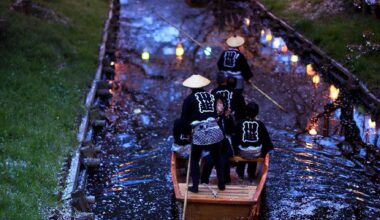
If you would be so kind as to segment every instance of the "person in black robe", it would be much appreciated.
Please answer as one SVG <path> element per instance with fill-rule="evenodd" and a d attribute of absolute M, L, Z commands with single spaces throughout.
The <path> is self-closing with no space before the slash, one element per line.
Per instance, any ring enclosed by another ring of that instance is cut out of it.
<path fill-rule="evenodd" d="M 190 166 L 193 186 L 189 187 L 189 191 L 194 192 L 198 192 L 200 170 L 199 165 L 199 161 L 203 150 L 209 151 L 214 161 L 215 161 L 218 181 L 218 187 L 221 191 L 225 189 L 225 185 L 223 173 L 223 166 L 221 158 L 221 142 L 223 139 L 223 135 L 221 130 L 216 121 L 217 115 L 215 107 L 215 97 L 210 93 L 204 90 L 203 87 L 207 86 L 210 82 L 207 78 L 199 75 L 193 75 L 187 79 L 183 83 L 184 86 L 192 89 L 192 93 L 184 100 L 182 108 L 181 119 L 188 130 L 192 132 L 192 138 L 191 157 Z M 207 135 L 201 131 L 208 131 Z"/>
<path fill-rule="evenodd" d="M 246 117 L 242 120 L 237 123 L 235 130 L 234 143 L 235 151 L 241 153 L 241 151 L 247 149 L 247 148 L 258 149 L 258 157 L 265 157 L 267 153 L 273 149 L 273 145 L 267 129 L 262 121 L 255 119 L 259 112 L 259 106 L 254 102 L 250 102 L 252 103 L 247 104 L 246 111 Z M 244 180 L 244 176 L 246 164 L 245 162 L 239 162 L 236 169 L 237 175 Z M 247 172 L 250 179 L 252 179 L 255 177 L 256 167 L 257 163 L 253 162 L 248 164 L 248 168 Z"/>
<path fill-rule="evenodd" d="M 244 85 L 244 81 L 251 84 L 251 79 L 253 75 L 251 71 L 248 63 L 244 55 L 239 51 L 239 47 L 244 44 L 244 40 L 242 37 L 234 35 L 233 37 L 228 38 L 226 42 L 229 48 L 222 53 L 217 63 L 219 71 L 225 72 L 228 76 L 236 78 L 237 82 L 236 87 L 237 91 L 242 92 Z"/>
<path fill-rule="evenodd" d="M 229 140 L 232 134 L 234 127 L 234 123 L 231 116 L 229 115 L 227 110 L 225 110 L 224 102 L 223 97 L 216 95 L 216 106 L 218 117 L 218 123 L 221 128 L 223 132 L 224 138 L 222 142 L 221 158 L 223 163 L 224 169 L 224 173 L 225 183 L 227 184 L 231 182 L 230 173 L 230 167 L 229 158 L 233 155 L 233 151 L 232 146 Z M 203 168 L 201 178 L 201 183 L 209 184 L 209 177 L 215 164 L 213 158 L 209 155 L 203 158 L 205 162 Z"/>
<path fill-rule="evenodd" d="M 245 99 L 242 93 L 235 89 L 233 89 L 233 93 L 231 103 L 231 111 L 233 118 L 235 122 L 238 121 L 242 120 L 245 116 L 245 112 L 246 104 Z M 232 77 L 227 77 L 227 86 L 230 88 L 235 88 L 236 86 L 236 78 Z"/>

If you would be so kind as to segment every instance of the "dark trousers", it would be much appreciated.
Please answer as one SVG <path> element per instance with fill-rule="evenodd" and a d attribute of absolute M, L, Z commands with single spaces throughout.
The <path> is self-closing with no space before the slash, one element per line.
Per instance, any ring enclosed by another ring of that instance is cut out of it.
<path fill-rule="evenodd" d="M 209 178 L 211 174 L 213 168 L 215 164 L 213 159 L 210 154 L 208 156 L 204 158 L 205 161 L 201 175 L 201 183 L 205 183 L 208 184 L 209 182 Z M 230 183 L 231 181 L 230 175 L 230 171 L 229 156 L 223 154 L 221 159 L 223 164 L 224 174 L 224 182 L 226 183 Z"/>
<path fill-rule="evenodd" d="M 207 145 L 194 145 L 192 146 L 191 155 L 191 173 L 193 185 L 196 189 L 197 188 L 199 184 L 200 172 L 199 161 L 203 150 L 209 151 L 213 160 L 214 161 L 215 161 L 216 168 L 218 181 L 218 186 L 225 186 L 224 177 L 223 161 L 221 158 L 221 143 L 215 143 L 217 144 Z"/>
<path fill-rule="evenodd" d="M 238 175 L 240 178 L 244 178 L 246 164 L 247 164 L 246 162 L 238 162 L 236 169 L 236 171 Z M 253 163 L 248 163 L 248 167 L 247 171 L 248 175 L 249 178 L 253 179 L 255 176 L 256 169 L 257 163 L 255 162 L 251 162 Z"/>

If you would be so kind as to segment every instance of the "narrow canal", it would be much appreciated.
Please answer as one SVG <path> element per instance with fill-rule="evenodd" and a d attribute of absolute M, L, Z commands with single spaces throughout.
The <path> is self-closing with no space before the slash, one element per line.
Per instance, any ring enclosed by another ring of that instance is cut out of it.
<path fill-rule="evenodd" d="M 224 40 L 235 32 L 247 38 L 244 51 L 252 67 L 255 84 L 271 96 L 286 108 L 287 112 L 281 111 L 257 91 L 249 87 L 245 88 L 246 101 L 257 101 L 261 107 L 260 119 L 267 124 L 276 148 L 271 154 L 268 177 L 264 194 L 261 214 L 263 219 L 380 219 L 380 167 L 379 158 L 364 146 L 354 146 L 344 143 L 339 129 L 341 124 L 340 117 L 343 111 L 338 110 L 332 113 L 330 120 L 329 137 L 318 135 L 309 135 L 304 129 L 310 125 L 310 119 L 324 111 L 324 106 L 334 101 L 334 97 L 329 97 L 330 84 L 322 82 L 317 83 L 307 74 L 308 70 L 286 47 L 286 42 L 271 36 L 270 30 L 264 28 L 260 34 L 252 33 L 259 21 L 252 21 L 248 3 L 236 1 L 233 6 L 243 12 L 230 20 L 219 15 L 216 8 L 193 9 L 187 6 L 184 1 L 166 0 L 155 1 L 141 0 L 123 0 L 120 11 L 120 25 L 117 44 L 113 96 L 108 105 L 102 104 L 106 111 L 109 124 L 96 136 L 96 144 L 102 147 L 100 168 L 91 174 L 88 181 L 88 193 L 96 196 L 96 202 L 92 207 L 98 219 L 178 219 L 178 213 L 173 196 L 170 169 L 172 123 L 180 114 L 182 102 L 189 91 L 182 86 L 182 81 L 193 73 L 205 75 L 214 81 L 217 72 L 216 63 L 219 55 L 225 47 Z M 370 116 L 362 112 L 360 106 L 354 106 L 354 118 L 362 139 L 379 147 L 378 132 L 371 123 Z M 176 48 L 180 43 L 186 52 L 180 57 L 176 56 Z M 201 47 L 189 39 L 187 33 L 205 46 Z M 180 32 L 162 18 L 181 28 L 185 32 Z M 320 133 L 322 129 L 314 122 L 315 132 Z M 149 59 L 142 61 L 142 52 L 146 59 L 149 54 Z M 206 89 L 213 89 L 214 83 Z"/>

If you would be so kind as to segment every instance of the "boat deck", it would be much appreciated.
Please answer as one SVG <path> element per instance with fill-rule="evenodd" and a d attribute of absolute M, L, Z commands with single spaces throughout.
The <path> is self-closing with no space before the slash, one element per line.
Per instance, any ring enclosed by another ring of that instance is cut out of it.
<path fill-rule="evenodd" d="M 226 185 L 226 189 L 222 191 L 218 189 L 217 184 L 218 183 L 215 169 L 214 168 L 209 178 L 210 185 L 203 184 L 199 184 L 199 193 L 193 193 L 189 191 L 188 196 L 188 201 L 193 202 L 197 202 L 201 203 L 205 202 L 210 203 L 220 203 L 231 204 L 229 203 L 250 204 L 255 202 L 254 197 L 261 175 L 257 175 L 255 179 L 251 180 L 246 178 L 243 180 L 238 177 L 235 171 L 235 166 L 230 171 L 231 183 Z M 176 171 L 177 175 L 176 178 L 178 182 L 178 193 L 177 198 L 181 200 L 185 199 L 186 189 L 186 170 L 187 160 L 181 159 L 177 159 L 177 167 Z M 261 173 L 259 171 L 263 164 L 259 161 L 257 174 Z M 190 177 L 189 185 L 192 185 Z M 216 191 L 217 196 L 214 195 Z"/>
<path fill-rule="evenodd" d="M 253 202 L 253 196 L 256 191 L 256 186 L 238 185 L 226 185 L 226 189 L 222 191 L 217 189 L 219 188 L 215 185 L 210 185 L 210 188 L 216 192 L 217 196 L 215 197 L 210 189 L 205 185 L 199 185 L 199 193 L 193 193 L 189 191 L 188 196 L 189 201 L 195 201 L 208 200 L 209 203 L 211 200 L 217 202 L 221 202 L 234 201 L 238 200 L 242 202 Z M 186 183 L 179 183 L 179 190 L 182 197 L 185 197 L 186 189 Z"/>

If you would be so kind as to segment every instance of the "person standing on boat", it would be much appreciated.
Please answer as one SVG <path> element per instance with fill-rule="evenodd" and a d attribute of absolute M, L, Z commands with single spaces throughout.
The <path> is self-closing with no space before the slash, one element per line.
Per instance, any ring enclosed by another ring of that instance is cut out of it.
<path fill-rule="evenodd" d="M 225 185 L 223 171 L 223 166 L 221 158 L 221 141 L 225 138 L 222 131 L 217 123 L 217 113 L 215 107 L 215 97 L 210 93 L 204 90 L 203 87 L 207 86 L 211 81 L 200 75 L 192 75 L 183 82 L 183 86 L 190 88 L 192 92 L 189 96 L 185 98 L 182 108 L 181 119 L 186 127 L 186 130 L 191 131 L 192 135 L 192 142 L 190 167 L 193 186 L 188 188 L 190 192 L 198 192 L 199 179 L 200 173 L 199 161 L 203 150 L 209 151 L 214 161 L 215 161 L 218 181 L 218 187 L 221 191 L 225 189 Z"/>
<path fill-rule="evenodd" d="M 231 117 L 226 109 L 225 103 L 222 96 L 215 95 L 216 103 L 216 109 L 218 116 L 218 123 L 222 130 L 224 135 L 224 138 L 222 142 L 221 157 L 223 162 L 224 170 L 224 179 L 226 184 L 231 183 L 230 173 L 230 169 L 229 158 L 233 155 L 233 151 L 232 146 L 230 142 L 230 138 L 234 127 L 234 123 Z M 205 183 L 208 184 L 210 175 L 215 164 L 213 159 L 211 155 L 207 155 L 204 159 L 203 169 L 201 173 L 201 183 Z"/>
<path fill-rule="evenodd" d="M 253 75 L 251 71 L 247 61 L 244 55 L 239 51 L 239 47 L 243 45 L 245 41 L 243 37 L 235 35 L 228 38 L 226 42 L 229 48 L 222 53 L 217 63 L 219 71 L 224 72 L 227 76 L 236 78 L 237 81 L 236 86 L 236 91 L 243 92 L 244 82 L 251 83 L 251 79 Z"/>
<path fill-rule="evenodd" d="M 223 72 L 219 72 L 216 79 L 217 83 L 217 87 L 210 92 L 216 97 L 219 97 L 223 102 L 226 117 L 228 118 L 233 115 L 234 120 L 241 120 L 244 114 L 245 104 L 245 100 L 242 94 L 238 92 L 234 89 L 236 85 L 236 79 L 232 77 L 225 77 L 227 76 Z"/>
<path fill-rule="evenodd" d="M 255 119 L 259 112 L 259 106 L 255 102 L 251 102 L 247 104 L 246 111 L 246 117 L 238 123 L 235 129 L 235 133 L 234 142 L 235 150 L 239 152 L 239 155 L 245 159 L 254 159 L 260 157 L 265 157 L 267 153 L 273 149 L 273 145 L 271 139 L 267 130 L 263 122 Z M 246 164 L 245 162 L 238 162 L 236 170 L 237 173 L 240 178 L 244 179 L 245 170 Z M 248 164 L 248 168 L 247 172 L 250 179 L 253 179 L 255 176 L 257 162 L 253 162 Z"/>
<path fill-rule="evenodd" d="M 245 115 L 245 110 L 246 104 L 245 99 L 242 93 L 235 89 L 234 89 L 236 86 L 236 78 L 230 77 L 228 77 L 227 80 L 227 86 L 232 89 L 233 89 L 233 93 L 231 103 L 231 111 L 233 118 L 235 122 L 243 119 Z"/>

